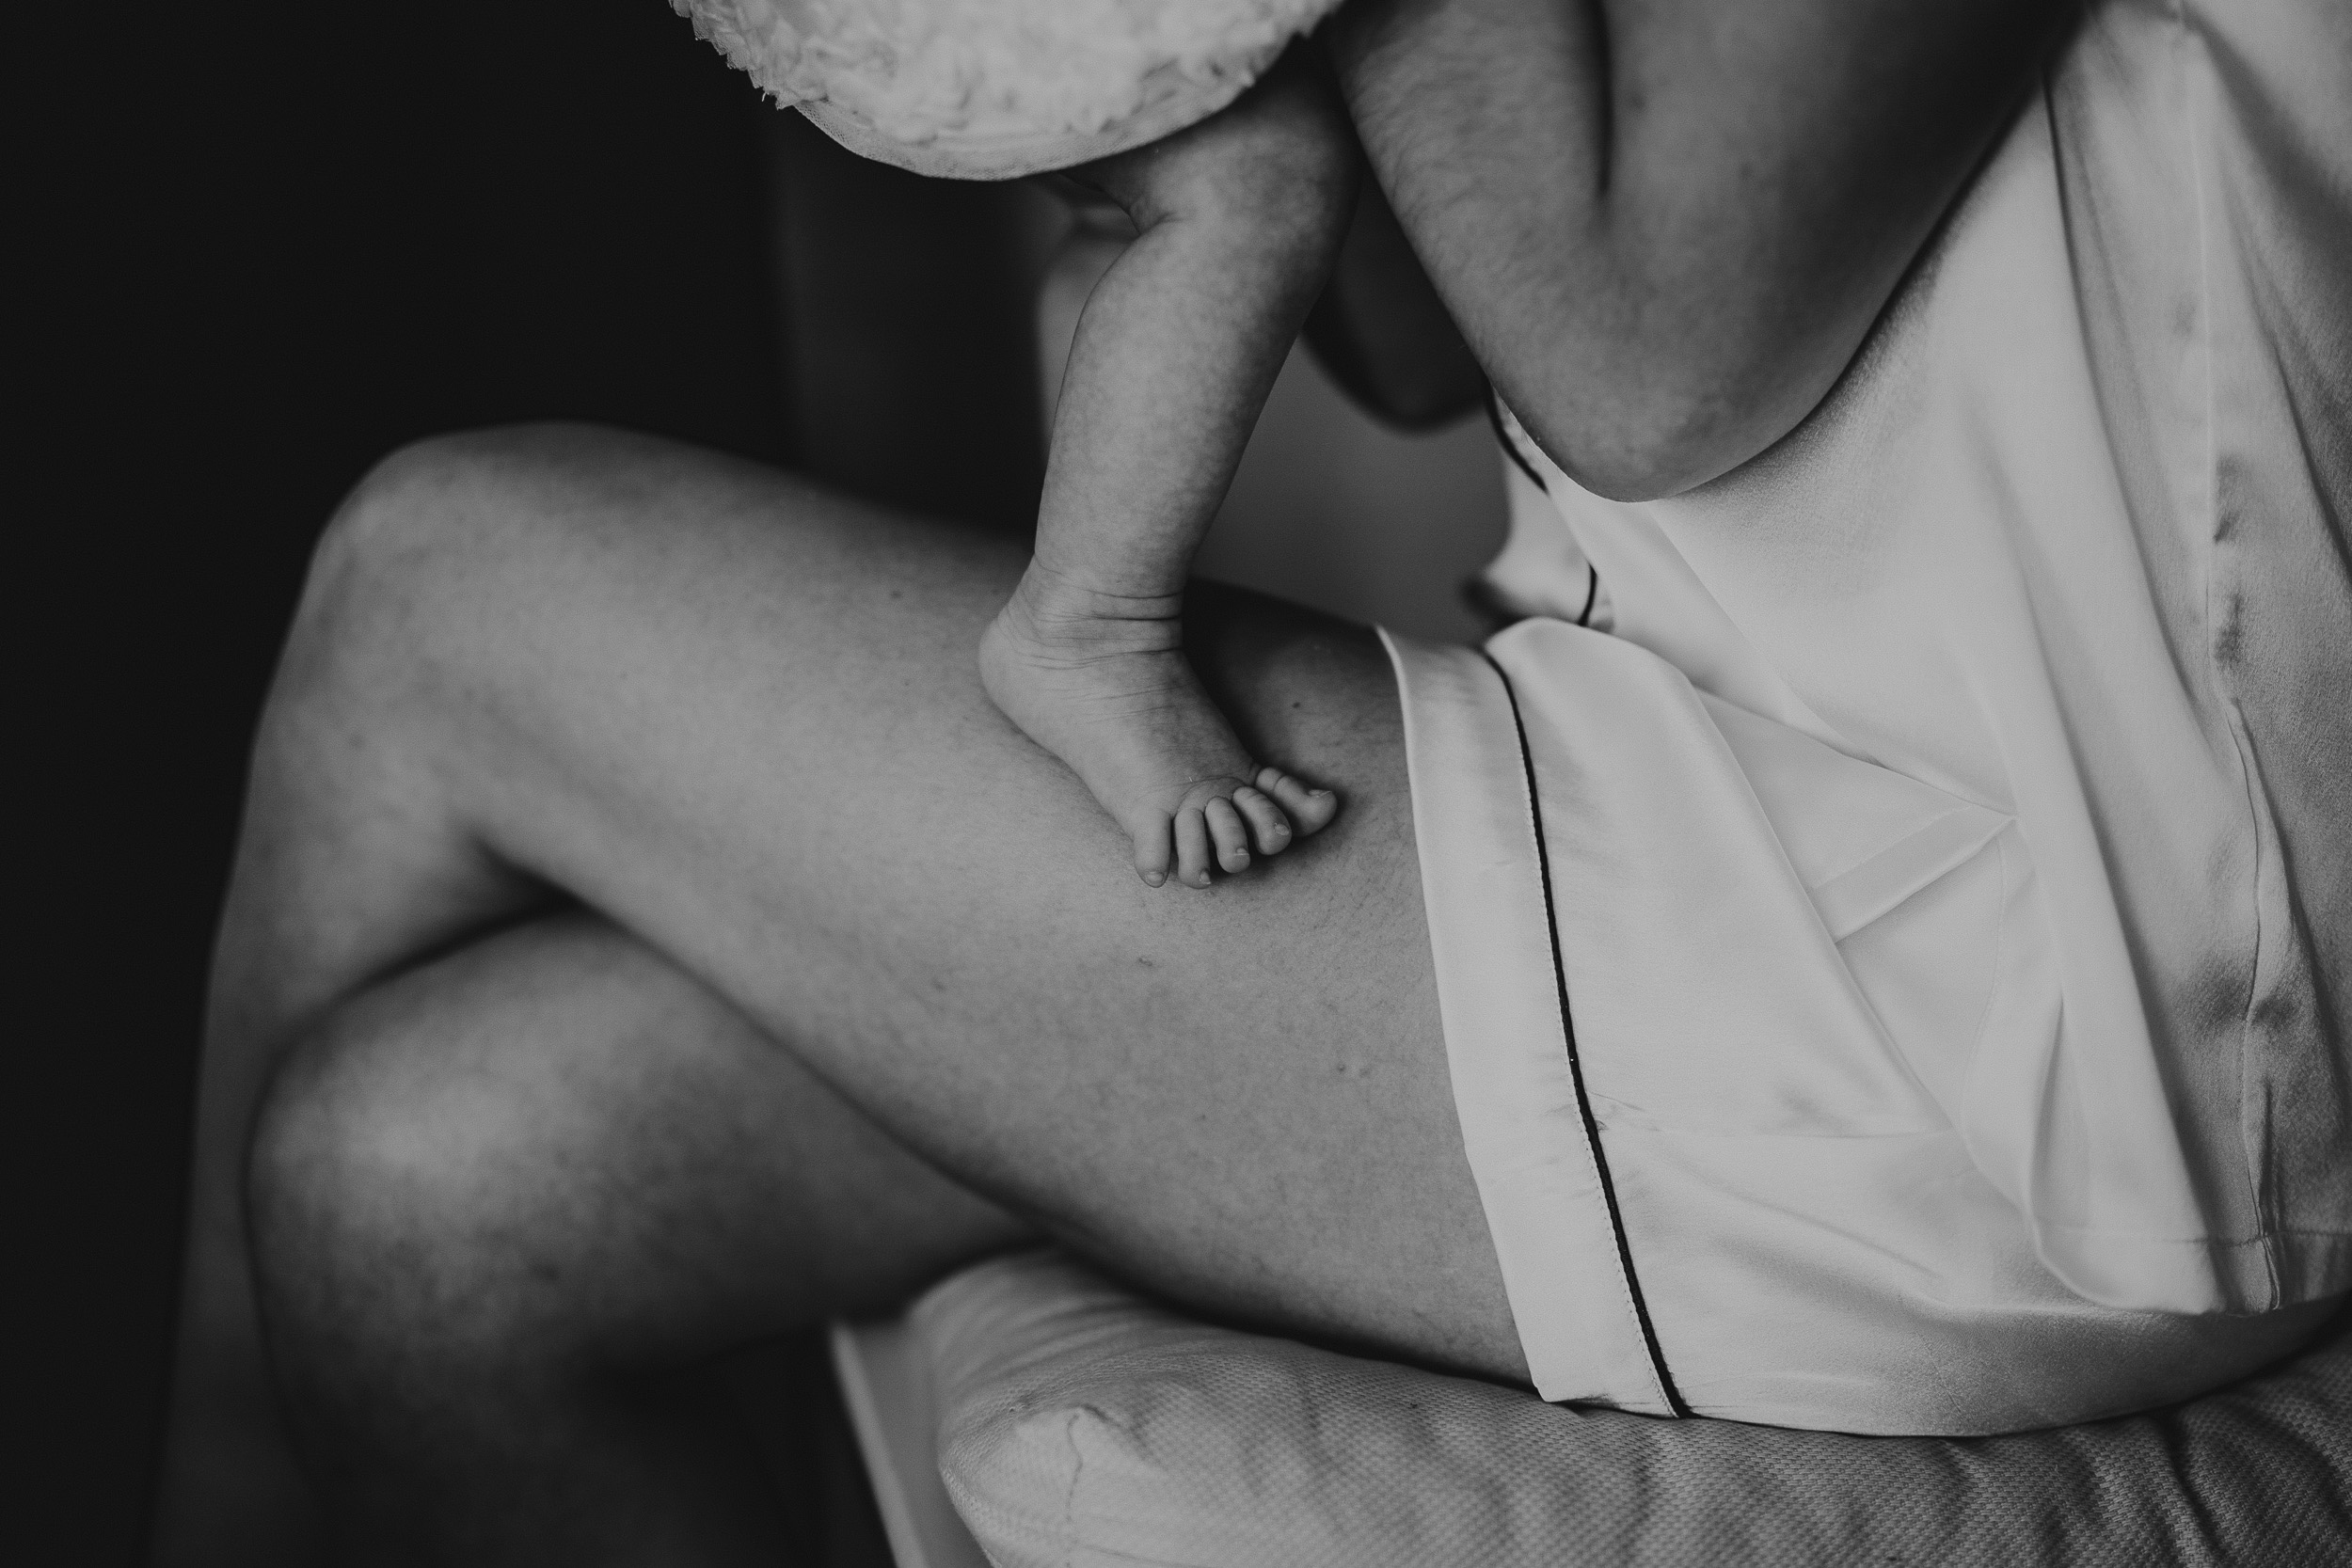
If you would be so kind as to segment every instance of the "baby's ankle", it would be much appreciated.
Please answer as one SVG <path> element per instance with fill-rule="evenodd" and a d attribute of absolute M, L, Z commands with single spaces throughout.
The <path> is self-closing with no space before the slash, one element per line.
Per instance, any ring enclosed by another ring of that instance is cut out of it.
<path fill-rule="evenodd" d="M 1023 635 L 1048 642 L 1075 642 L 1148 650 L 1175 645 L 1181 630 L 1182 592 L 1153 594 L 1124 592 L 1033 561 L 1001 616 Z"/>

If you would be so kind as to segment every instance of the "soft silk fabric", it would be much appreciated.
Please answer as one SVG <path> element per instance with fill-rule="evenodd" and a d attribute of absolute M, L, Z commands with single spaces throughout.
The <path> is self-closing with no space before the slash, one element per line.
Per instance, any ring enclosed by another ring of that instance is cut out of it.
<path fill-rule="evenodd" d="M 1535 613 L 1476 654 L 1396 644 L 1456 1101 L 1537 1386 L 1549 1397 L 1864 1432 L 1981 1433 L 2082 1419 L 2189 1396 L 2280 1352 L 2352 1274 L 2352 8 L 2322 0 L 2202 4 L 2095 3 L 1831 396 L 1789 438 L 1729 476 L 1673 499 L 1622 505 L 1581 491 L 1517 430 L 1517 534 L 1488 576 L 1492 601 Z M 1518 927 L 1545 899 L 1555 956 Z"/>

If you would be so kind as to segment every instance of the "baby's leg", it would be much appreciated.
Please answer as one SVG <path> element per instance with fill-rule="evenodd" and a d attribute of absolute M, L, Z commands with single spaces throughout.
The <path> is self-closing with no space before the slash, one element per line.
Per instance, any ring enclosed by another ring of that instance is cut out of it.
<path fill-rule="evenodd" d="M 1224 114 L 1167 140 L 1080 171 L 1130 213 L 1139 235 L 1098 283 L 1080 320 L 1057 412 L 1036 555 L 1021 586 L 982 641 L 982 673 L 992 697 L 1029 736 L 1069 764 L 1133 840 L 1136 869 L 1148 883 L 1207 884 L 1212 859 L 1230 873 L 1328 823 L 1339 802 L 1250 756 L 1200 685 L 1181 650 L 1180 604 L 1191 559 L 1223 496 L 1272 381 L 1327 272 L 1354 206 L 1353 140 L 1327 87 L 1312 71 L 1288 63 Z"/>

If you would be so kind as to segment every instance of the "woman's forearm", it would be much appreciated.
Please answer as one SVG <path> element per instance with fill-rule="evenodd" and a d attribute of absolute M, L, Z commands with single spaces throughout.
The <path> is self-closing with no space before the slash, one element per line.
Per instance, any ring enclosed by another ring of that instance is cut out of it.
<path fill-rule="evenodd" d="M 2065 7 L 2051 0 L 1920 0 L 1903 7 L 1837 0 L 1359 0 L 1323 34 L 1375 173 L 1451 310 L 1502 394 L 1564 470 L 1600 492 L 1629 497 L 1672 493 L 1723 473 L 1790 430 L 1831 386 L 2015 99 Z"/>

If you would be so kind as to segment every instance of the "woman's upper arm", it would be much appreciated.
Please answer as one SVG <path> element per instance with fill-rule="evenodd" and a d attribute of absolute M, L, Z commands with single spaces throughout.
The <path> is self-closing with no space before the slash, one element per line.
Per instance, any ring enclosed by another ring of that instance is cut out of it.
<path fill-rule="evenodd" d="M 1358 0 L 1325 34 L 1375 172 L 1456 320 L 1513 409 L 1565 470 L 1598 492 L 1627 497 L 1673 493 L 1724 473 L 1791 430 L 1830 388 L 2008 113 L 2071 6 L 2057 0 Z"/>

